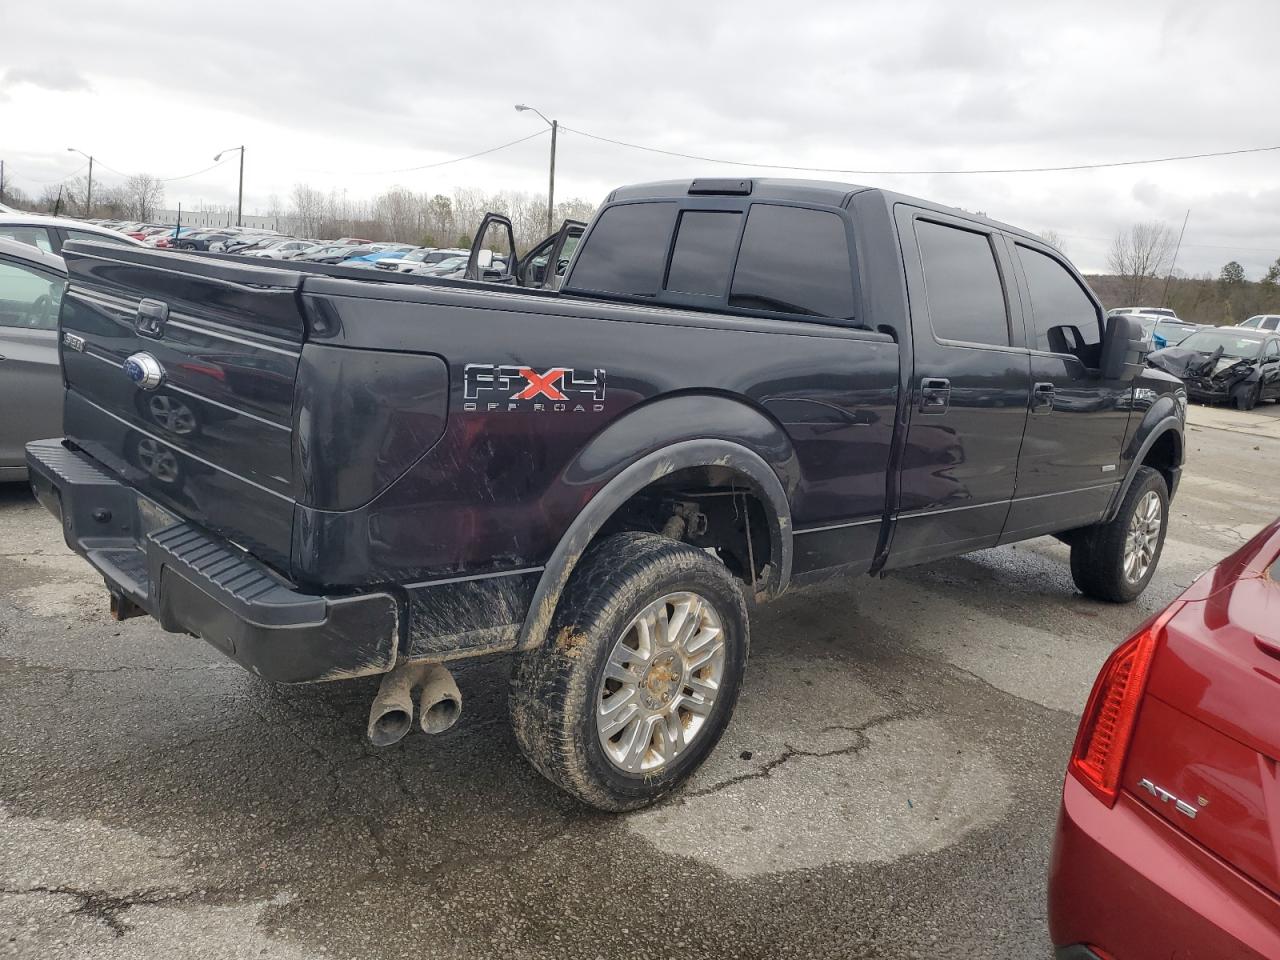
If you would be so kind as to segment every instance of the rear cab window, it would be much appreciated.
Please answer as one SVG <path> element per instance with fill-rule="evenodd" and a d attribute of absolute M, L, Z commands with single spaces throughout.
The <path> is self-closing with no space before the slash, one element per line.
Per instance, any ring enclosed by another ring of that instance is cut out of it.
<path fill-rule="evenodd" d="M 847 220 L 834 210 L 761 200 L 713 209 L 701 209 L 696 201 L 638 201 L 607 207 L 593 227 L 576 258 L 567 287 L 573 292 L 643 298 L 667 304 L 751 315 L 835 321 L 846 324 L 856 322 L 856 280 Z"/>

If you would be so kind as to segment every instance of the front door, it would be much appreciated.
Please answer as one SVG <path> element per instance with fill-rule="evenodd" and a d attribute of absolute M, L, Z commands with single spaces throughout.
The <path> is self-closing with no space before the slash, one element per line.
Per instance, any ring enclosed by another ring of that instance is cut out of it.
<path fill-rule="evenodd" d="M 66 279 L 21 261 L 0 256 L 0 411 L 0 479 L 10 475 L 21 476 L 20 470 L 25 467 L 25 444 L 32 440 L 60 436 L 62 432 L 62 381 L 59 364 L 57 337 L 58 314 Z"/>
<path fill-rule="evenodd" d="M 1014 499 L 1002 541 L 1006 542 L 1096 522 L 1106 511 L 1121 479 L 1120 460 L 1133 397 L 1132 382 L 1102 380 L 1100 373 L 1104 311 L 1075 273 L 1056 253 L 1033 242 L 1010 238 L 1013 256 L 1020 273 L 1020 290 L 1030 359 L 1032 389 Z"/>
<path fill-rule="evenodd" d="M 1014 290 L 1006 251 L 987 225 L 900 205 L 896 213 L 903 246 L 910 304 L 914 361 L 907 436 L 889 566 L 901 566 L 997 544 L 1014 491 L 1029 394 L 1029 365 L 1020 325 L 1011 323 L 1010 296 Z"/>
<path fill-rule="evenodd" d="M 1262 352 L 1262 362 L 1260 370 L 1260 397 L 1264 399 L 1280 399 L 1280 340 L 1270 339 L 1264 346 Z"/>

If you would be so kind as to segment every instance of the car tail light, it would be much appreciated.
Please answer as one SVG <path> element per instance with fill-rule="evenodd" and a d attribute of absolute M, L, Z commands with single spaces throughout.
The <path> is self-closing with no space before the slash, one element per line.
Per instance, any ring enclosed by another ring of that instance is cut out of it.
<path fill-rule="evenodd" d="M 1115 805 L 1121 774 L 1153 656 L 1168 623 L 1184 604 L 1177 600 L 1116 649 L 1105 663 L 1095 683 L 1082 718 L 1068 771 L 1096 796 L 1109 806 Z"/>

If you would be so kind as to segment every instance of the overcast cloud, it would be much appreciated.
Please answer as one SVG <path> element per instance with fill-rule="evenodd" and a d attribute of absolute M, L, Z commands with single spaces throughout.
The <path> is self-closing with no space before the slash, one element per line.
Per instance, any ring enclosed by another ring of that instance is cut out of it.
<path fill-rule="evenodd" d="M 12 182 L 32 194 L 85 163 L 68 145 L 95 155 L 95 176 L 108 181 L 139 171 L 170 178 L 208 167 L 219 149 L 246 144 L 246 210 L 262 210 L 300 181 L 366 198 L 393 184 L 442 193 L 459 186 L 545 191 L 548 141 L 543 136 L 486 157 L 433 170 L 377 174 L 467 154 L 538 131 L 538 117 L 511 109 L 522 100 L 575 129 L 675 151 L 758 163 L 883 170 L 1051 166 L 1280 145 L 1280 2 L 993 3 L 905 0 L 888 3 L 539 3 L 463 5 L 329 2 L 60 2 L 6 4 L 0 95 L 0 151 Z M 1236 258 L 1255 279 L 1280 253 L 1280 151 L 1248 156 L 1093 171 L 1035 174 L 826 177 L 885 186 L 974 210 L 1035 230 L 1055 229 L 1083 270 L 1101 270 L 1113 232 L 1138 220 L 1164 220 L 1176 230 L 1188 208 L 1192 215 L 1178 266 L 1197 274 Z M 727 166 L 634 151 L 565 132 L 559 140 L 557 194 L 599 201 L 612 187 L 628 182 L 700 175 L 825 176 Z M 235 155 L 222 167 L 166 185 L 169 205 L 234 204 Z"/>

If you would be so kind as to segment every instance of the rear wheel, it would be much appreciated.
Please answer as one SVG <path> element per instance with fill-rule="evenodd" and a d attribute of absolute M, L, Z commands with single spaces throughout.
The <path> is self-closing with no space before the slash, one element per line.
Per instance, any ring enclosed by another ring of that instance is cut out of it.
<path fill-rule="evenodd" d="M 584 802 L 606 811 L 623 811 L 649 804 L 681 784 L 708 757 L 730 720 L 740 687 L 748 652 L 748 619 L 742 588 L 721 562 L 694 547 L 656 535 L 625 533 L 608 538 L 588 551 L 576 568 L 558 608 L 547 643 L 518 657 L 512 678 L 510 709 L 517 740 L 529 761 L 552 782 Z"/>
<path fill-rule="evenodd" d="M 1140 466 L 1114 520 L 1079 530 L 1073 538 L 1071 548 L 1071 573 L 1076 586 L 1086 595 L 1096 599 L 1119 603 L 1131 602 L 1141 594 L 1154 574 L 1160 557 L 1167 527 L 1168 493 L 1164 478 L 1157 470 Z"/>

